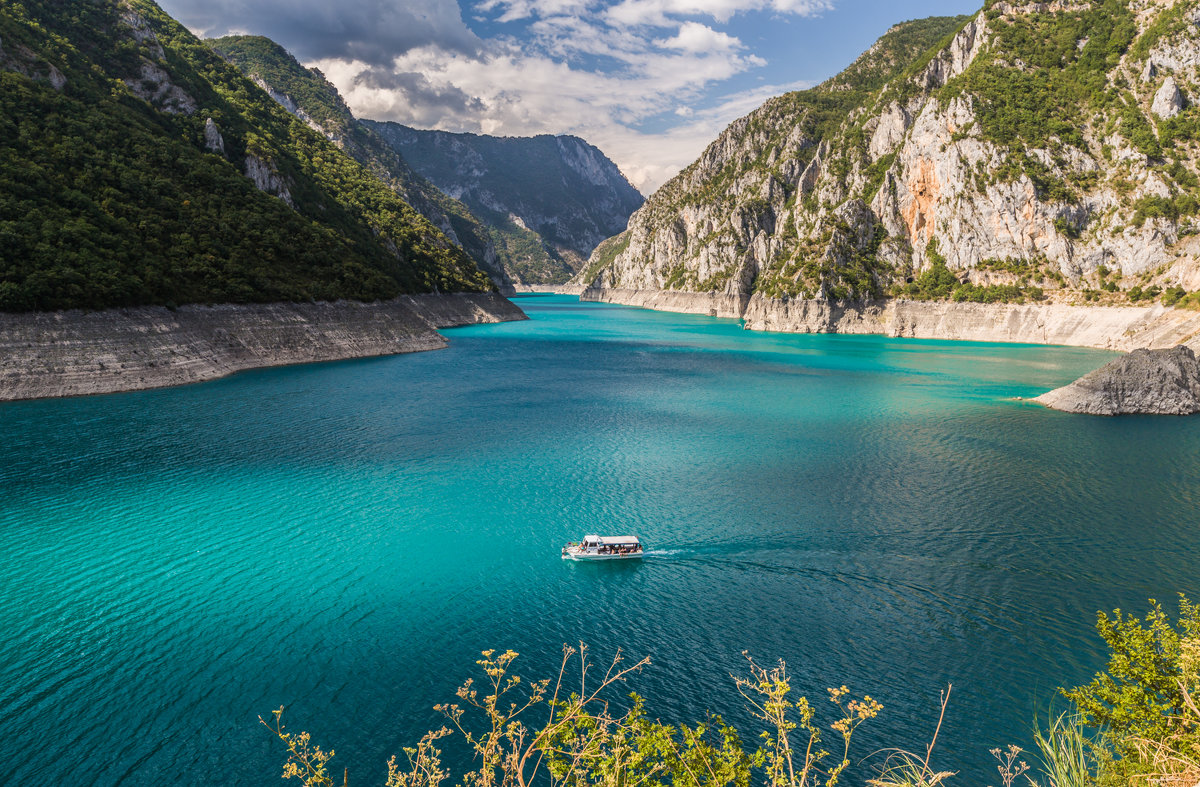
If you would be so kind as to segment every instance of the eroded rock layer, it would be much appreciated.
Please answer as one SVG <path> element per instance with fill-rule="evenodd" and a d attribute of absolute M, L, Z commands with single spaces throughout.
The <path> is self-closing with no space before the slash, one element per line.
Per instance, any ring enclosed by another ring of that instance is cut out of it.
<path fill-rule="evenodd" d="M 368 303 L 341 301 L 331 303 L 186 306 L 173 310 L 162 307 L 144 307 L 91 312 L 71 311 L 12 314 L 0 313 L 0 401 L 116 392 L 171 386 L 214 379 L 245 369 L 439 349 L 447 344 L 435 328 L 526 319 L 521 309 L 497 294 L 406 295 L 386 302 Z"/>
<path fill-rule="evenodd" d="M 1200 312 L 1168 308 L 1159 305 L 1125 306 L 1083 306 L 1064 304 L 992 304 L 897 300 L 866 303 L 833 303 L 824 300 L 795 298 L 737 297 L 715 293 L 688 293 L 653 290 L 591 290 L 585 291 L 582 299 L 626 304 L 667 311 L 743 319 L 745 329 L 800 333 L 876 334 L 914 338 L 1068 345 L 1122 351 L 1143 347 L 1163 348 L 1183 343 L 1200 348 Z"/>

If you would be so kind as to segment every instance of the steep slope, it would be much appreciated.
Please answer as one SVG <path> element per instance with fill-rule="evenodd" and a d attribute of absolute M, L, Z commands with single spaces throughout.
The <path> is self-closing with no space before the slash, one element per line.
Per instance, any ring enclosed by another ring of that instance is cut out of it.
<path fill-rule="evenodd" d="M 800 201 L 815 190 L 832 140 L 852 112 L 860 111 L 889 80 L 896 78 L 922 54 L 969 21 L 969 17 L 942 17 L 898 24 L 840 75 L 811 90 L 789 93 L 770 100 L 749 115 L 734 122 L 704 152 L 699 159 L 661 187 L 630 220 L 629 231 L 598 248 L 581 277 L 588 284 L 600 274 L 599 286 L 611 289 L 721 292 L 740 297 L 754 291 L 760 270 L 780 256 L 780 247 L 800 245 L 794 218 L 803 208 Z M 820 208 L 811 198 L 808 208 Z"/>
<path fill-rule="evenodd" d="M 263 36 L 230 36 L 206 41 L 218 53 L 241 70 L 289 112 L 332 142 L 393 188 L 399 196 L 441 230 L 451 241 L 460 245 L 490 277 L 502 292 L 512 292 L 512 282 L 505 271 L 488 230 L 462 203 L 447 196 L 411 169 L 401 156 L 371 130 L 359 124 L 336 89 L 319 70 L 305 68 L 284 48 Z"/>
<path fill-rule="evenodd" d="M 2 3 L 0 11 L 0 310 L 13 311 L 122 306 L 389 298 L 407 292 L 491 290 L 491 284 L 464 253 L 370 173 L 290 115 L 149 0 Z"/>
<path fill-rule="evenodd" d="M 410 165 L 444 192 L 463 201 L 478 216 L 491 226 L 499 248 L 516 280 L 523 283 L 561 283 L 576 272 L 599 242 L 623 230 L 630 216 L 645 200 L 601 151 L 578 138 L 569 136 L 501 137 L 417 130 L 395 123 L 363 122 L 381 135 Z"/>
<path fill-rule="evenodd" d="M 930 19 L 896 25 L 844 73 L 813 90 L 781 96 L 730 126 L 694 164 L 661 188 L 631 220 L 629 231 L 599 247 L 580 278 L 592 287 L 587 297 L 646 302 L 648 292 L 699 308 L 746 317 L 748 327 L 837 331 L 833 310 L 863 312 L 871 303 L 889 299 L 1125 305 L 1157 299 L 1167 306 L 1200 300 L 1188 291 L 1200 287 L 1195 215 L 1200 211 L 1200 178 L 1196 175 L 1200 114 L 1187 99 L 1197 94 L 1200 41 L 1196 0 L 1131 4 L 1117 0 L 1066 3 L 989 2 L 975 17 Z"/>

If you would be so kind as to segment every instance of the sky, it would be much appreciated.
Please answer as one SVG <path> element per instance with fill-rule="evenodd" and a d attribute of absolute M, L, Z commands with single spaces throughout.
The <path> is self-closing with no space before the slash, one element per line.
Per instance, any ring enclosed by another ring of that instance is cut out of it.
<path fill-rule="evenodd" d="M 394 121 L 418 128 L 500 135 L 574 134 L 597 146 L 618 164 L 628 179 L 647 195 L 698 156 L 723 128 L 773 95 L 809 87 L 842 70 L 895 22 L 927 16 L 974 13 L 981 0 L 158 0 L 164 9 L 199 35 L 256 34 L 273 38 L 308 66 L 320 68 L 358 117 Z"/>

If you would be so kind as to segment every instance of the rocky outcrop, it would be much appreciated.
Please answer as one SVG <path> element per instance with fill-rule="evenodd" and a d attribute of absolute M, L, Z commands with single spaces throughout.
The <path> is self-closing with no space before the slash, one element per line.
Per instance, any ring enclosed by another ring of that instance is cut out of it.
<path fill-rule="evenodd" d="M 128 29 L 141 51 L 140 70 L 138 75 L 124 80 L 132 93 L 165 113 L 191 115 L 197 110 L 197 101 L 174 82 L 165 67 L 166 54 L 156 34 L 145 18 L 127 7 L 121 15 L 121 21 Z"/>
<path fill-rule="evenodd" d="M 5 49 L 4 41 L 0 38 L 0 70 L 8 70 L 20 73 L 32 79 L 48 83 L 57 91 L 61 92 L 67 83 L 66 76 L 53 64 L 43 59 L 23 45 L 9 45 L 9 50 Z"/>
<path fill-rule="evenodd" d="M 133 94 L 146 101 L 165 113 L 191 115 L 197 110 L 196 101 L 181 88 L 173 83 L 169 74 L 162 66 L 144 58 L 140 65 L 139 76 L 126 79 L 125 82 Z"/>
<path fill-rule="evenodd" d="M 1173 77 L 1167 77 L 1155 95 L 1152 102 L 1151 111 L 1160 118 L 1169 119 L 1178 115 L 1184 108 L 1185 104 L 1184 99 Z"/>
<path fill-rule="evenodd" d="M 1173 348 L 1152 350 L 1138 349 L 1116 360 L 1068 385 L 1037 397 L 1035 401 L 1052 408 L 1068 412 L 1099 415 L 1146 414 L 1184 415 L 1200 412 L 1200 362 L 1191 348 L 1178 346 Z"/>
<path fill-rule="evenodd" d="M 208 151 L 224 157 L 225 153 L 224 141 L 217 124 L 210 116 L 206 121 L 204 129 L 205 147 Z"/>
<path fill-rule="evenodd" d="M 277 170 L 273 163 L 254 154 L 248 153 L 245 158 L 244 167 L 245 174 L 259 190 L 278 198 L 291 207 L 295 206 L 290 191 L 288 182 Z"/>
<path fill-rule="evenodd" d="M 171 386 L 214 379 L 245 369 L 439 349 L 447 344 L 435 328 L 526 319 L 519 308 L 496 294 L 408 295 L 390 301 L 374 303 L 353 302 L 247 305 L 185 306 L 174 310 L 152 307 L 85 312 L 74 311 L 0 315 L 0 401 L 116 392 Z"/>

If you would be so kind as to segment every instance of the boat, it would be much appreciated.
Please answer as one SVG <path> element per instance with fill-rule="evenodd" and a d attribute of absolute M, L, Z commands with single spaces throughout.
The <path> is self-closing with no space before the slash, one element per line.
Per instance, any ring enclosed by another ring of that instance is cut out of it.
<path fill-rule="evenodd" d="M 585 535 L 582 541 L 568 543 L 562 550 L 562 558 L 574 560 L 598 560 L 640 558 L 645 553 L 638 537 L 633 535 L 613 536 Z"/>

